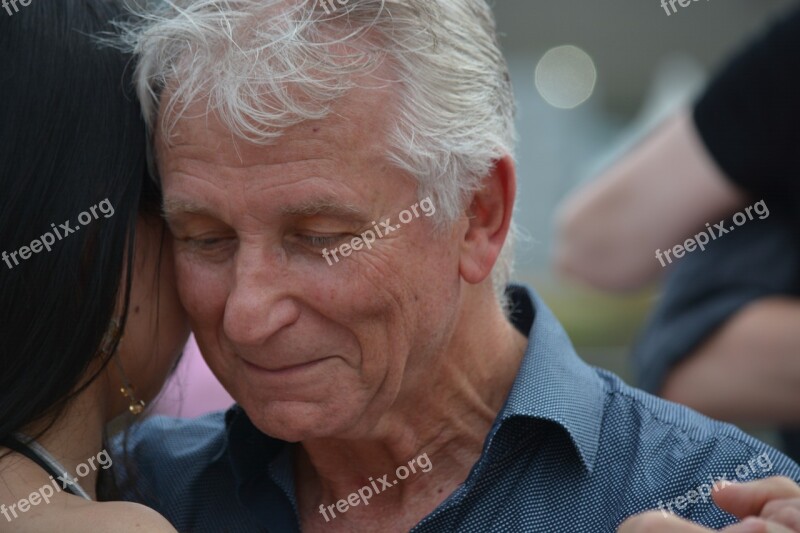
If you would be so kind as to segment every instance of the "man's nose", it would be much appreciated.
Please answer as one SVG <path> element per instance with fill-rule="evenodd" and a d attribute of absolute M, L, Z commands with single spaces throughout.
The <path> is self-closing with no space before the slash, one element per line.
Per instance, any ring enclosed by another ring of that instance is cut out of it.
<path fill-rule="evenodd" d="M 295 322 L 299 316 L 299 305 L 290 295 L 291 280 L 290 273 L 284 258 L 269 254 L 261 250 L 240 250 L 236 262 L 234 283 L 226 303 L 223 326 L 225 334 L 232 343 L 241 346 L 257 346 L 263 344 L 272 335 Z"/>

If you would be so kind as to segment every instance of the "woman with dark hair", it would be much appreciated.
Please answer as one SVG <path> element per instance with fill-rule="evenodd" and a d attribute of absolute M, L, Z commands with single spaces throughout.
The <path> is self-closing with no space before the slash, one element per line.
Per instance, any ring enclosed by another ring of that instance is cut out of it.
<path fill-rule="evenodd" d="M 185 344 L 189 327 L 175 291 L 170 238 L 159 217 L 160 196 L 146 169 L 146 135 L 137 102 L 130 90 L 131 60 L 115 50 L 98 46 L 96 36 L 111 29 L 110 21 L 124 13 L 118 3 L 107 0 L 38 0 L 10 15 L 0 14 L 0 305 L 0 531 L 175 531 L 164 518 L 146 507 L 124 502 L 92 503 L 111 494 L 98 480 L 113 462 L 105 447 L 105 424 L 127 410 L 136 414 L 157 394 Z"/>

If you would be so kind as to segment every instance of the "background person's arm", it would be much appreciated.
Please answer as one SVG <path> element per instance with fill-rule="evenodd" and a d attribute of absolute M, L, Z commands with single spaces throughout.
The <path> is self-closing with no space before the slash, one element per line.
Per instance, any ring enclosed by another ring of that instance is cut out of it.
<path fill-rule="evenodd" d="M 686 111 L 665 124 L 601 177 L 568 199 L 558 218 L 557 267 L 563 273 L 602 289 L 615 290 L 633 289 L 656 279 L 663 268 L 653 256 L 656 249 L 665 249 L 681 243 L 707 222 L 724 218 L 747 202 L 738 187 L 775 208 L 799 219 L 800 201 L 800 97 L 800 9 L 796 8 L 762 35 L 749 43 L 716 75 L 691 112 Z"/>
<path fill-rule="evenodd" d="M 688 357 L 675 366 L 667 376 L 660 394 L 665 398 L 687 405 L 711 417 L 742 424 L 761 427 L 775 425 L 800 426 L 800 298 L 772 297 L 758 300 L 748 305 L 735 315 Z"/>
<path fill-rule="evenodd" d="M 631 153 L 596 180 L 579 190 L 564 203 L 557 218 L 556 265 L 560 272 L 600 289 L 613 290 L 628 290 L 638 288 L 657 279 L 664 269 L 654 255 L 657 249 L 665 250 L 683 242 L 709 222 L 721 220 L 746 203 L 747 197 L 724 177 L 708 154 L 695 129 L 691 113 L 685 110 L 662 125 Z"/>

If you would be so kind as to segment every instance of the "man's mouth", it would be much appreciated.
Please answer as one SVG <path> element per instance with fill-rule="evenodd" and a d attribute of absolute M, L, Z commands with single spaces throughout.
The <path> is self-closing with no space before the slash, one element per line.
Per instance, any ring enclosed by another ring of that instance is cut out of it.
<path fill-rule="evenodd" d="M 243 358 L 242 359 L 247 368 L 255 372 L 273 375 L 277 375 L 288 376 L 297 373 L 313 369 L 320 364 L 334 358 L 332 357 L 326 357 L 301 363 L 278 366 L 267 366 L 253 363 Z"/>

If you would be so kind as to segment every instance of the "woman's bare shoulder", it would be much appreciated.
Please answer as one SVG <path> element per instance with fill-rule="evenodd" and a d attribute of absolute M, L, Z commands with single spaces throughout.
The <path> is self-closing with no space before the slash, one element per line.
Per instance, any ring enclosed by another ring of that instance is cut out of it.
<path fill-rule="evenodd" d="M 64 506 L 47 506 L 19 516 L 7 529 L 0 523 L 0 532 L 13 531 L 17 533 L 34 533 L 60 531 L 67 533 L 83 533 L 88 530 L 98 533 L 177 533 L 175 528 L 162 516 L 154 510 L 140 504 L 125 502 L 105 502 L 101 503 L 91 502 L 71 502 Z"/>
<path fill-rule="evenodd" d="M 175 528 L 161 515 L 153 509 L 140 504 L 128 502 L 105 502 L 100 504 L 92 506 L 84 511 L 88 523 L 92 524 L 94 531 L 114 533 L 177 533 Z"/>

